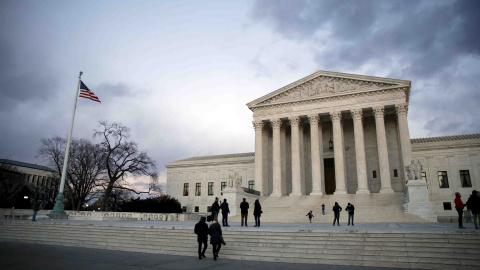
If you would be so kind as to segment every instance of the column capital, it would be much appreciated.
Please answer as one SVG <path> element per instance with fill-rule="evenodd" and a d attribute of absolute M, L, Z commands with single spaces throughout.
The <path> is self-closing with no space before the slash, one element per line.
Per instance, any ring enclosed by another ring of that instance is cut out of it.
<path fill-rule="evenodd" d="M 310 124 L 318 124 L 318 123 L 320 119 L 320 118 L 318 114 L 313 114 L 315 115 L 308 115 L 308 117 Z"/>
<path fill-rule="evenodd" d="M 363 110 L 361 109 L 352 109 L 351 111 L 351 115 L 354 120 L 362 120 L 363 114 Z"/>
<path fill-rule="evenodd" d="M 408 103 L 401 103 L 399 104 L 395 104 L 396 111 L 398 115 L 407 115 L 408 113 Z"/>
<path fill-rule="evenodd" d="M 276 118 L 277 119 L 272 119 L 270 120 L 272 128 L 280 128 L 282 125 L 282 121 L 280 119 Z"/>
<path fill-rule="evenodd" d="M 373 113 L 374 111 L 375 118 L 379 118 L 384 117 L 384 106 L 376 106 L 378 107 L 373 107 Z"/>
<path fill-rule="evenodd" d="M 256 131 L 259 130 L 257 131 L 261 131 L 263 129 L 264 125 L 264 124 L 261 120 L 259 121 L 252 121 L 253 126 Z"/>
<path fill-rule="evenodd" d="M 342 117 L 342 113 L 338 111 L 332 111 L 334 112 L 330 112 L 330 115 L 332 122 L 335 121 L 340 121 Z"/>
<path fill-rule="evenodd" d="M 290 125 L 293 127 L 294 126 L 298 127 L 301 123 L 300 117 L 296 116 L 294 117 L 290 117 L 288 118 L 290 122 Z"/>

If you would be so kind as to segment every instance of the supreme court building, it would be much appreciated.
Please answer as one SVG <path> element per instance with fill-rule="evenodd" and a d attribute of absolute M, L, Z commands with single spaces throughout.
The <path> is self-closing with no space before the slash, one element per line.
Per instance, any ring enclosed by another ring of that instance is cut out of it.
<path fill-rule="evenodd" d="M 480 134 L 411 139 L 407 117 L 411 86 L 411 81 L 322 71 L 310 75 L 246 104 L 253 113 L 253 124 L 255 131 L 255 153 L 248 153 L 188 158 L 172 162 L 167 165 L 167 193 L 178 198 L 186 212 L 206 212 L 216 196 L 221 198 L 229 178 L 236 172 L 241 176 L 243 187 L 260 192 L 262 201 L 268 198 L 297 197 L 304 200 L 313 195 L 326 199 L 367 195 L 384 194 L 378 196 L 402 196 L 407 182 L 405 167 L 414 160 L 422 165 L 421 176 L 428 184 L 428 200 L 433 203 L 436 215 L 456 215 L 448 207 L 453 204 L 453 193 L 460 190 L 465 201 L 473 189 L 480 189 Z"/>

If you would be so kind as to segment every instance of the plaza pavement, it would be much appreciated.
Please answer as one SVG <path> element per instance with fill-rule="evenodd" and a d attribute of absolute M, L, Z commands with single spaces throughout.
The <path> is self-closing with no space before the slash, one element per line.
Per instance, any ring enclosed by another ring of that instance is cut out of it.
<path fill-rule="evenodd" d="M 28 270 L 32 269 L 41 270 L 117 270 L 176 269 L 219 269 L 240 270 L 257 269 L 268 270 L 289 269 L 293 270 L 316 269 L 350 270 L 385 269 L 381 268 L 346 266 L 302 264 L 278 263 L 222 259 L 221 250 L 218 261 L 214 261 L 208 252 L 211 251 L 211 245 L 207 250 L 206 259 L 200 260 L 196 257 L 179 256 L 158 254 L 150 254 L 131 252 L 58 246 L 32 244 L 3 242 L 0 246 L 0 266 L 2 270 Z"/>

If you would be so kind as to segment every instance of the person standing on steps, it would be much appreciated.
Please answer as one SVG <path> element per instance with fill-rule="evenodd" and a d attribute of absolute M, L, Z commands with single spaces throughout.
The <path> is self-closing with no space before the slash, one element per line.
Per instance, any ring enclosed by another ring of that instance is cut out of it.
<path fill-rule="evenodd" d="M 336 221 L 338 226 L 340 226 L 339 221 L 340 215 L 340 211 L 341 213 L 342 209 L 339 205 L 338 202 L 335 202 L 335 206 L 333 208 L 334 213 L 334 217 L 333 226 L 335 226 L 335 221 Z"/>
<path fill-rule="evenodd" d="M 325 215 L 325 204 L 322 204 L 322 214 Z"/>
<path fill-rule="evenodd" d="M 223 203 L 220 206 L 220 207 L 222 211 L 222 225 L 226 227 L 229 227 L 228 222 L 228 214 L 230 213 L 229 208 L 227 201 L 227 199 L 224 199 Z"/>
<path fill-rule="evenodd" d="M 350 226 L 350 219 L 353 227 L 354 225 L 354 212 L 355 208 L 352 204 L 348 203 L 347 207 L 345 209 L 348 213 L 348 226 Z"/>
<path fill-rule="evenodd" d="M 209 235 L 211 236 L 210 240 L 210 244 L 212 244 L 214 260 L 217 260 L 219 251 L 220 251 L 221 247 L 222 244 L 226 245 L 223 239 L 221 227 L 217 221 L 213 221 L 213 222 L 210 226 L 209 231 Z"/>
<path fill-rule="evenodd" d="M 215 201 L 212 205 L 211 210 L 212 210 L 213 220 L 218 222 L 218 215 L 220 210 L 219 199 L 217 196 L 215 199 Z"/>
<path fill-rule="evenodd" d="M 254 205 L 254 212 L 253 212 L 255 220 L 255 226 L 253 227 L 260 227 L 260 217 L 263 212 L 260 204 L 258 199 L 256 199 Z"/>
<path fill-rule="evenodd" d="M 454 198 L 455 207 L 458 213 L 458 224 L 460 229 L 465 229 L 465 227 L 463 225 L 463 210 L 465 206 L 462 201 L 461 199 L 461 195 L 459 192 L 455 192 L 455 200 Z"/>
<path fill-rule="evenodd" d="M 475 229 L 479 230 L 480 220 L 480 197 L 478 196 L 478 192 L 475 190 L 473 190 L 472 193 L 467 201 L 467 208 L 472 212 L 473 220 L 475 227 Z"/>
<path fill-rule="evenodd" d="M 33 211 L 32 222 L 36 222 L 36 217 L 39 210 L 40 210 L 41 202 L 40 200 L 35 199 L 33 205 Z"/>
<path fill-rule="evenodd" d="M 313 213 L 311 209 L 309 213 L 308 212 L 306 216 L 308 216 L 310 221 L 311 224 L 312 222 L 311 223 L 312 218 L 313 216 L 314 218 Z"/>
<path fill-rule="evenodd" d="M 207 248 L 208 237 L 209 231 L 208 225 L 206 223 L 206 217 L 201 217 L 200 221 L 196 224 L 194 230 L 195 234 L 197 234 L 198 248 L 198 255 L 200 260 L 207 257 L 205 257 L 205 252 Z M 203 252 L 202 249 L 202 243 L 203 245 Z"/>
<path fill-rule="evenodd" d="M 247 223 L 247 219 L 248 215 L 249 203 L 245 201 L 247 200 L 244 198 L 243 197 L 243 201 L 240 205 L 241 213 L 241 226 L 243 227 L 245 221 L 245 226 L 248 227 Z"/>

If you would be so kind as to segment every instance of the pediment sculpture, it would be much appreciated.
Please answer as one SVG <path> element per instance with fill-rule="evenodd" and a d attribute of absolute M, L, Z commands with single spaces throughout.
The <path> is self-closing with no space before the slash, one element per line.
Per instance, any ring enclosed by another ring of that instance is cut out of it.
<path fill-rule="evenodd" d="M 259 105 L 266 105 L 268 104 L 286 101 L 304 99 L 308 99 L 326 96 L 332 96 L 336 94 L 346 93 L 363 92 L 361 91 L 378 90 L 396 85 L 394 84 L 383 83 L 377 82 L 348 79 L 323 76 L 319 76 L 311 80 L 279 94 L 259 103 Z"/>

